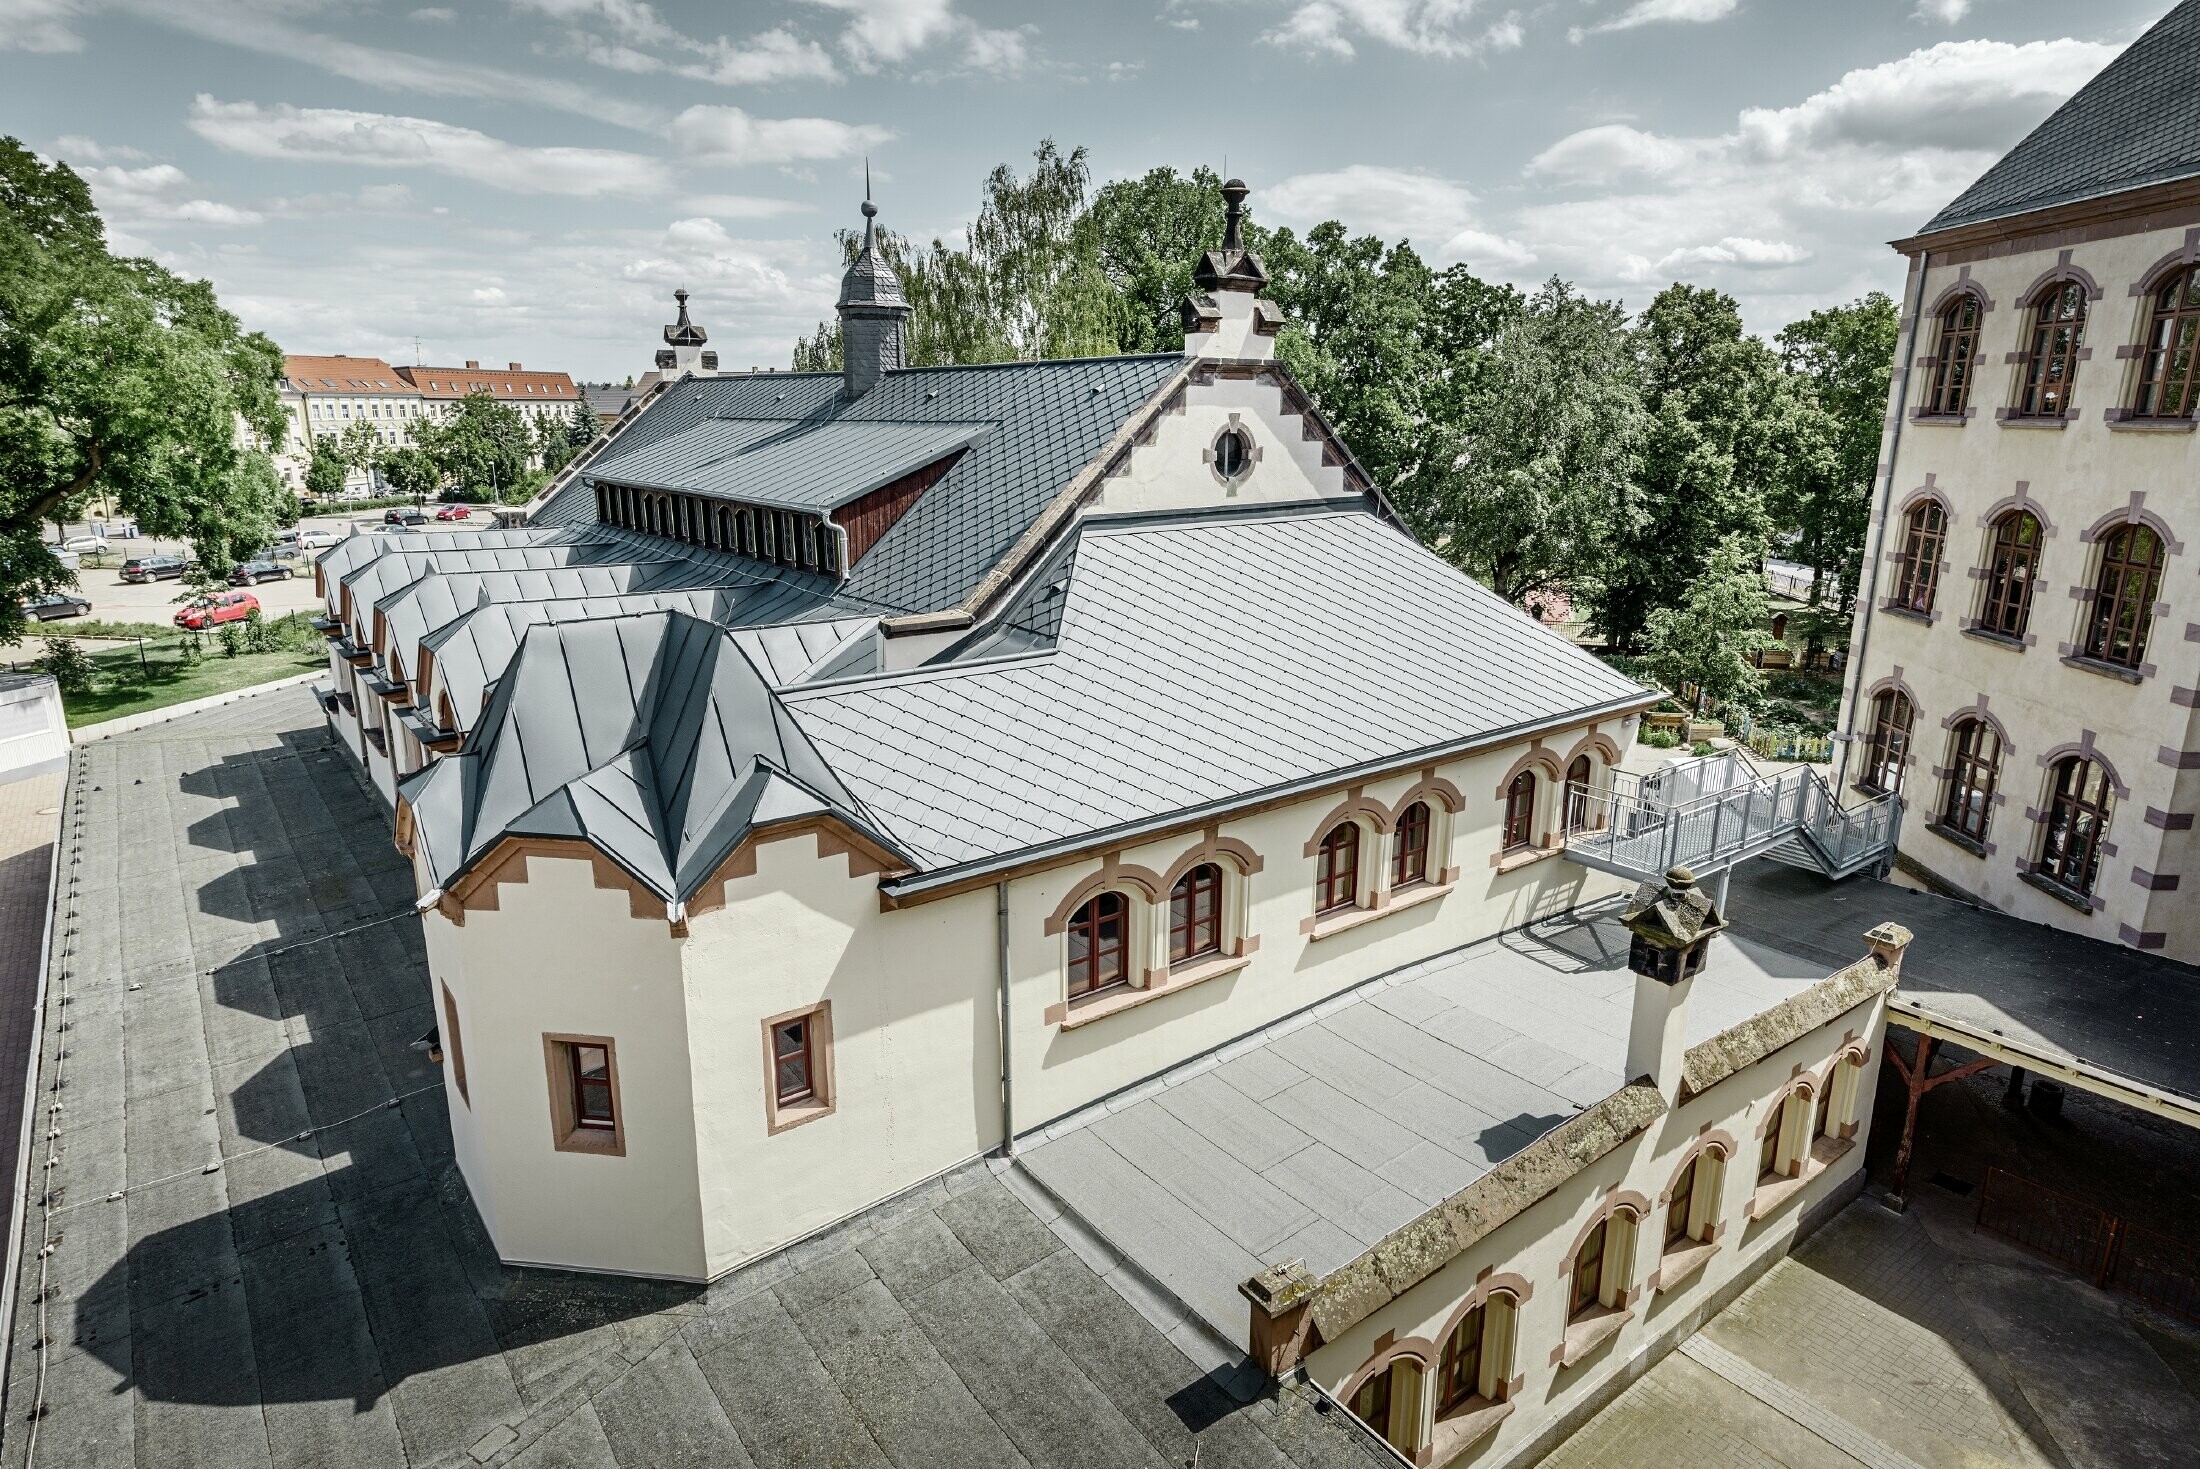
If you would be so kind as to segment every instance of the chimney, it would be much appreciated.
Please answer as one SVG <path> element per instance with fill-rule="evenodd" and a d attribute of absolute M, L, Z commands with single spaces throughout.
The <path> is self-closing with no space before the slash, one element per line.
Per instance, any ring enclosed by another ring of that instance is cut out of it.
<path fill-rule="evenodd" d="M 469 359 L 464 362 L 464 367 L 469 370 L 479 370 L 479 361 Z"/>
<path fill-rule="evenodd" d="M 523 370 L 521 362 L 508 362 L 508 370 L 514 372 L 518 372 Z"/>
<path fill-rule="evenodd" d="M 865 222 L 862 247 L 844 275 L 837 307 L 840 320 L 843 363 L 843 397 L 853 400 L 868 392 L 887 372 L 905 366 L 904 334 L 911 311 L 899 279 L 877 245 L 874 222 L 878 211 L 871 199 L 867 175 L 866 197 L 861 207 Z"/>
<path fill-rule="evenodd" d="M 716 352 L 702 350 L 708 332 L 690 320 L 687 304 L 690 294 L 683 288 L 677 288 L 674 293 L 677 306 L 677 320 L 663 329 L 663 338 L 667 346 L 656 353 L 655 363 L 658 371 L 677 376 L 684 374 L 709 375 L 715 373 L 717 366 Z"/>
<path fill-rule="evenodd" d="M 1652 879 L 1641 883 L 1621 916 L 1631 935 L 1628 964 L 1635 977 L 1634 1000 L 1627 1047 L 1626 1080 L 1649 1079 L 1669 1105 L 1677 1101 L 1685 1058 L 1687 998 L 1694 978 L 1703 968 L 1710 939 L 1726 925 L 1711 898 L 1701 889 L 1689 868 L 1675 865 L 1662 880 Z"/>
<path fill-rule="evenodd" d="M 1259 295 L 1270 280 L 1262 261 L 1243 245 L 1243 203 L 1250 189 L 1235 177 L 1221 187 L 1226 206 L 1224 238 L 1219 249 L 1206 252 L 1195 270 L 1196 291 L 1181 304 L 1186 356 L 1266 361 L 1274 358 L 1275 336 L 1284 321 L 1279 307 Z"/>

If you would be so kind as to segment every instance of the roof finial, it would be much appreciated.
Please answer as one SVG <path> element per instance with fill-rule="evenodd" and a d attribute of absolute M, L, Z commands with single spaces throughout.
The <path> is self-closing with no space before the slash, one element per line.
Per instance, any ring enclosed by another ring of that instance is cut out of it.
<path fill-rule="evenodd" d="M 872 199 L 872 190 L 869 161 L 865 159 L 865 197 L 860 209 L 866 221 L 863 249 L 868 252 L 873 247 L 873 222 L 878 212 L 877 207 Z"/>
<path fill-rule="evenodd" d="M 1250 192 L 1242 180 L 1231 178 L 1223 186 L 1221 191 L 1226 202 L 1225 233 L 1221 248 L 1225 251 L 1243 251 L 1243 244 L 1241 230 L 1244 200 Z"/>

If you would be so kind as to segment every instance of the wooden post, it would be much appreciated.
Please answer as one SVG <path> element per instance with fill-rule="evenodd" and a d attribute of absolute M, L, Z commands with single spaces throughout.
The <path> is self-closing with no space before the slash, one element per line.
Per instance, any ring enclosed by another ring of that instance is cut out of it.
<path fill-rule="evenodd" d="M 1930 1035 L 1921 1035 L 1916 1044 L 1914 1062 L 1901 1067 L 1906 1085 L 1906 1111 L 1889 1190 L 1885 1202 L 1890 1209 L 1901 1213 L 1906 1207 L 1906 1181 L 1913 1153 L 1918 1115 L 1935 1041 Z M 1890 1038 L 1887 1047 L 1889 1054 L 1896 1054 Z"/>

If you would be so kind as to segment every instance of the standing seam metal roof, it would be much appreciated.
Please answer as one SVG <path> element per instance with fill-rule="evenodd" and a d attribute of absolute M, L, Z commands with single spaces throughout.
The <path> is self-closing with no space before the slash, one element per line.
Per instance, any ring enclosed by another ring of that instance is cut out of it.
<path fill-rule="evenodd" d="M 970 445 L 993 428 L 991 423 L 917 423 L 821 418 L 808 420 L 710 419 L 657 442 L 611 455 L 588 466 L 589 478 L 645 488 L 674 490 L 756 505 L 823 515 Z"/>

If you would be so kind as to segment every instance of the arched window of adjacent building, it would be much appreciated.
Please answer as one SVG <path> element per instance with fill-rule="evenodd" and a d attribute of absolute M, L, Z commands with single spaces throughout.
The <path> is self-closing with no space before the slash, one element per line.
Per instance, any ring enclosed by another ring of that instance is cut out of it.
<path fill-rule="evenodd" d="M 2155 293 L 2141 355 L 2133 415 L 2139 417 L 2168 418 L 2190 417 L 2200 402 L 2200 264 L 2176 271 Z"/>
<path fill-rule="evenodd" d="M 2112 816 L 2113 796 L 2106 770 L 2099 762 L 2072 755 L 2057 762 L 2052 769 L 2048 812 L 2045 820 L 2038 869 L 2040 875 L 2074 892 L 2090 895 L 2098 873 L 2103 843 Z"/>
<path fill-rule="evenodd" d="M 1078 908 L 1068 924 L 1068 993 L 1072 999 L 1129 981 L 1129 909 L 1124 895 L 1110 890 L 1097 895 Z"/>
<path fill-rule="evenodd" d="M 1532 770 L 1523 770 L 1513 780 L 1507 790 L 1503 822 L 1502 851 L 1509 852 L 1525 849 L 1531 845 L 1536 789 L 1536 778 Z"/>
<path fill-rule="evenodd" d="M 1568 1314 L 1569 1319 L 1576 1318 L 1599 1305 L 1607 1266 L 1612 1217 L 1608 1215 L 1592 1227 L 1578 1247 L 1572 1264 Z"/>
<path fill-rule="evenodd" d="M 1789 1105 L 1793 1098 L 1791 1094 L 1783 1098 L 1766 1124 L 1761 1143 L 1759 1178 L 1760 1182 L 1787 1176 L 1782 1166 L 1782 1140 Z"/>
<path fill-rule="evenodd" d="M 1951 772 L 1941 819 L 1946 826 L 1975 841 L 1983 842 L 1987 831 L 2002 750 L 1999 736 L 1992 725 L 1980 718 L 1967 718 L 1956 724 L 1951 737 Z"/>
<path fill-rule="evenodd" d="M 1317 858 L 1317 908 L 1319 912 L 1328 912 L 1353 906 L 1357 899 L 1360 838 L 1360 827 L 1348 819 L 1333 827 L 1323 838 Z"/>
<path fill-rule="evenodd" d="M 1980 621 L 1982 630 L 2020 639 L 2026 630 L 2040 552 L 2041 528 L 2037 519 L 2027 511 L 2010 511 L 1994 521 L 1985 596 Z"/>
<path fill-rule="evenodd" d="M 1476 1306 L 1462 1318 L 1445 1340 L 1440 1357 L 1438 1382 L 1439 1398 L 1437 1406 L 1439 1414 L 1454 1408 L 1480 1393 L 1483 1374 L 1485 1332 L 1488 1321 L 1487 1304 Z"/>
<path fill-rule="evenodd" d="M 2143 661 L 2164 562 L 2164 547 L 2160 535 L 2144 524 L 2128 524 L 2115 531 L 2103 543 L 2084 652 L 2088 657 L 2130 668 L 2138 668 Z"/>
<path fill-rule="evenodd" d="M 1906 695 L 1897 690 L 1886 690 L 1875 696 L 1872 703 L 1872 720 L 1865 764 L 1860 783 L 1869 790 L 1881 792 L 1899 791 L 1914 720 L 1914 709 Z"/>
<path fill-rule="evenodd" d="M 1200 863 L 1182 876 L 1172 890 L 1170 902 L 1170 963 L 1179 964 L 1220 953 L 1222 933 L 1223 873 L 1216 863 Z"/>
<path fill-rule="evenodd" d="M 1664 1230 L 1664 1243 L 1667 1248 L 1693 1241 L 1701 1230 L 1702 1222 L 1699 1217 L 1711 1198 L 1718 1161 L 1717 1155 L 1707 1148 L 1699 1153 L 1678 1176 L 1668 1197 Z"/>
<path fill-rule="evenodd" d="M 1564 832 L 1569 836 L 1586 829 L 1590 826 L 1590 787 L 1594 769 L 1587 754 L 1575 758 L 1568 767 L 1565 788 Z"/>
<path fill-rule="evenodd" d="M 1959 415 L 1964 412 L 1974 371 L 1982 311 L 1979 298 L 1967 291 L 1940 313 L 1937 353 L 1924 412 L 1929 415 Z"/>
<path fill-rule="evenodd" d="M 2062 418 L 2068 413 L 2068 398 L 2078 369 L 2080 345 L 2086 316 L 2087 292 L 2081 283 L 2067 280 L 2049 284 L 2032 300 L 2032 330 L 2014 412 L 2015 416 L 2031 418 Z"/>
<path fill-rule="evenodd" d="M 1392 889 L 1405 888 L 1427 880 L 1432 816 L 1427 802 L 1415 801 L 1398 816 L 1393 848 Z"/>
<path fill-rule="evenodd" d="M 1392 1415 L 1393 1395 L 1391 1381 L 1394 1365 L 1387 1364 L 1371 1373 L 1354 1395 L 1350 1407 L 1355 1416 L 1387 1441 L 1398 1447 L 1403 1441 L 1403 1435 L 1393 1432 Z"/>
<path fill-rule="evenodd" d="M 1895 607 L 1921 614 L 1930 614 L 1936 592 L 1938 568 L 1946 531 L 1946 514 L 1939 502 L 1929 498 L 1921 502 L 1908 514 L 1899 575 L 1893 601 Z"/>

